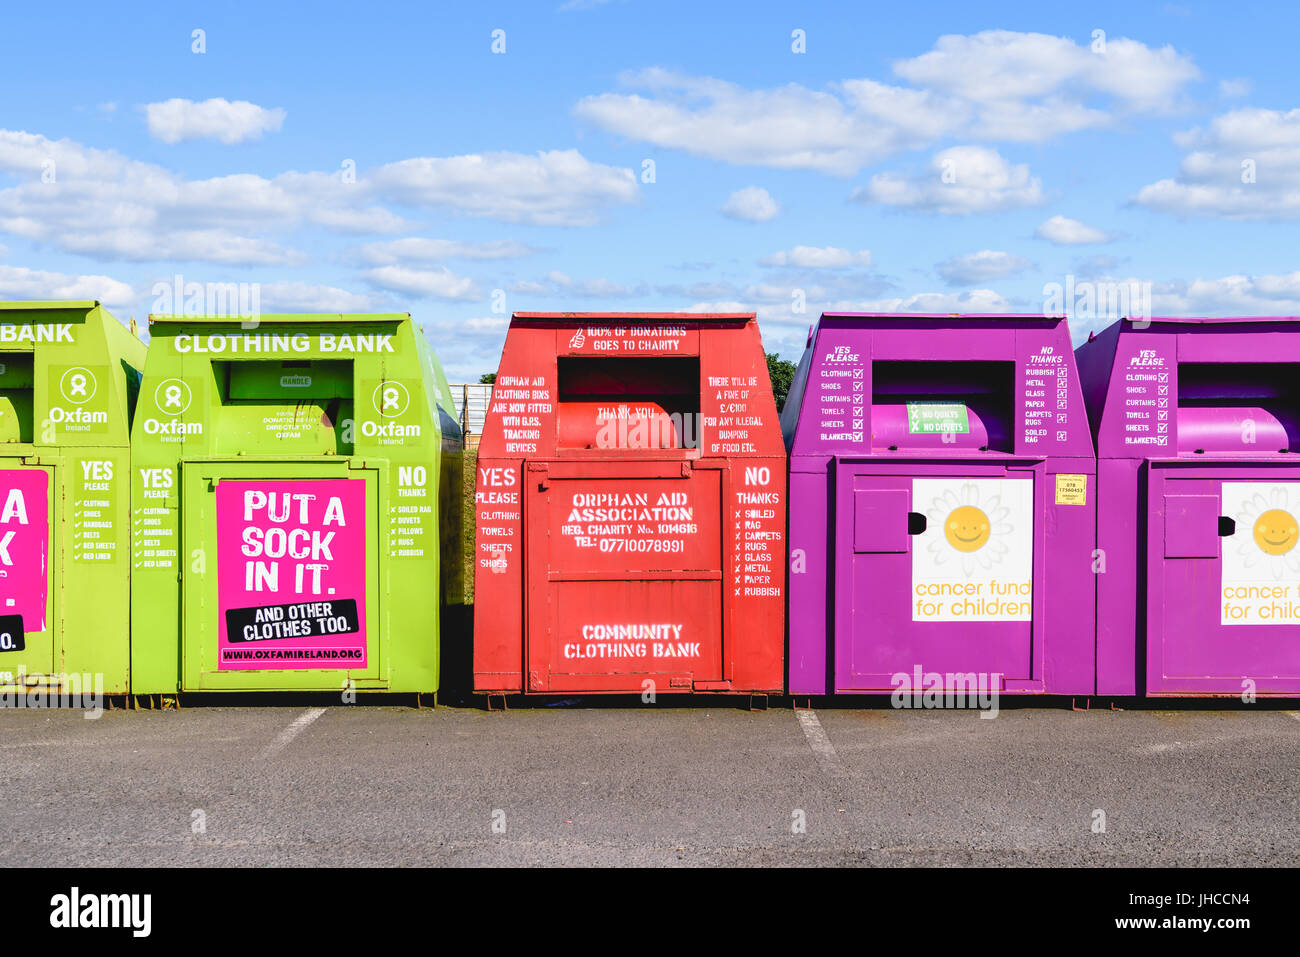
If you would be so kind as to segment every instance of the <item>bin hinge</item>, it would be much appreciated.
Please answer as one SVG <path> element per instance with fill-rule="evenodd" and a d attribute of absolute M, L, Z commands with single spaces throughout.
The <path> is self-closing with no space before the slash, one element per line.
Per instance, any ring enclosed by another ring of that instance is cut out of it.
<path fill-rule="evenodd" d="M 692 473 L 692 465 L 688 462 L 683 462 L 681 465 L 681 476 L 684 478 L 690 478 Z"/>
<path fill-rule="evenodd" d="M 22 465 L 37 466 L 42 464 L 40 457 L 36 454 L 31 456 L 25 456 L 20 459 Z"/>
<path fill-rule="evenodd" d="M 530 463 L 526 467 L 531 477 L 536 478 L 538 491 L 544 491 L 549 489 L 549 466 L 545 463 Z"/>
<path fill-rule="evenodd" d="M 370 467 L 366 461 L 349 458 L 348 461 L 348 466 L 349 470 L 364 470 Z"/>

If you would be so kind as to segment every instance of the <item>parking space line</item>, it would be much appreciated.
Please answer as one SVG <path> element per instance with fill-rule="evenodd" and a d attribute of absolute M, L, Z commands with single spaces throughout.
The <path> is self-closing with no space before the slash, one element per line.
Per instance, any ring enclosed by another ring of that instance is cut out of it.
<path fill-rule="evenodd" d="M 271 742 L 260 754 L 260 759 L 265 760 L 274 756 L 282 750 L 299 734 L 308 726 L 326 712 L 327 708 L 311 708 L 302 713 Z"/>
<path fill-rule="evenodd" d="M 815 712 L 810 709 L 794 711 L 810 747 L 825 772 L 834 775 L 843 775 L 845 770 Z"/>

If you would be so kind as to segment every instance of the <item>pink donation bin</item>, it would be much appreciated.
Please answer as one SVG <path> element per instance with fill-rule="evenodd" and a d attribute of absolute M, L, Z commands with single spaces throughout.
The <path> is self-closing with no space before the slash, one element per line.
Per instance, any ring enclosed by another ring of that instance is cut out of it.
<path fill-rule="evenodd" d="M 1104 694 L 1278 696 L 1300 696 L 1300 438 L 1300 317 L 1120 320 L 1088 340 L 1076 353 L 1098 446 L 1098 549 L 1105 573 L 1098 576 L 1098 692 Z"/>
<path fill-rule="evenodd" d="M 1065 318 L 1036 315 L 922 315 L 825 313 L 809 338 L 781 419 L 790 456 L 789 688 L 792 694 L 920 692 L 933 689 L 1082 695 L 1094 692 L 1094 586 L 1095 460 Z"/>

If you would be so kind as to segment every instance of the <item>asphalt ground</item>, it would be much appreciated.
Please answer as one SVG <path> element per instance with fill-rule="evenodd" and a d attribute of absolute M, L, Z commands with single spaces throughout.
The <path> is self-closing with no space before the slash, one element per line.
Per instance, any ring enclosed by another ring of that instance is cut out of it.
<path fill-rule="evenodd" d="M 206 704 L 165 711 L 106 710 L 94 721 L 73 710 L 0 709 L 0 866 L 367 865 L 866 865 L 1297 866 L 1300 855 L 1300 715 L 1279 704 L 1072 711 L 1066 705 L 1005 708 L 992 720 L 976 712 L 825 705 L 751 712 L 729 698 L 655 705 L 572 699 L 494 713 L 477 708 L 314 703 L 245 707 Z"/>

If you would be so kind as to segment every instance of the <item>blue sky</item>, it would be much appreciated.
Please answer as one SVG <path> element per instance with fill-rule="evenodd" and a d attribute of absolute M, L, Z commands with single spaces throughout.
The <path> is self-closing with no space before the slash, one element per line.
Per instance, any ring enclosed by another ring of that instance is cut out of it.
<path fill-rule="evenodd" d="M 310 17 L 269 3 L 11 5 L 0 38 L 0 298 L 103 298 L 121 319 L 150 313 L 158 280 L 258 283 L 262 311 L 408 310 L 424 325 L 454 380 L 494 370 L 508 312 L 523 310 L 755 309 L 769 350 L 797 358 L 809 325 L 823 308 L 943 311 L 1040 311 L 1046 283 L 1150 282 L 1155 314 L 1300 314 L 1300 91 L 1293 48 L 1300 16 L 1292 4 L 1096 3 L 1055 11 L 1041 3 L 908 5 L 626 2 L 397 4 L 315 3 Z M 1109 318 L 1084 315 L 1073 323 L 1077 337 Z M 504 31 L 504 53 L 493 53 L 494 30 Z"/>

